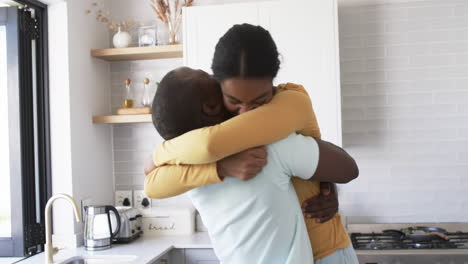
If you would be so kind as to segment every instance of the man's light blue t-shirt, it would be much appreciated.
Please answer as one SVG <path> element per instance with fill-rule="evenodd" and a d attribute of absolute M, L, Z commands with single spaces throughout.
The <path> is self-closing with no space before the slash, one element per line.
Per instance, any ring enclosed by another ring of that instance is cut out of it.
<path fill-rule="evenodd" d="M 221 183 L 199 187 L 189 192 L 194 205 L 198 210 L 209 232 L 215 252 L 222 264 L 287 264 L 313 264 L 313 255 L 307 231 L 296 193 L 290 180 L 291 175 L 305 179 L 309 179 L 314 173 L 318 164 L 319 149 L 316 141 L 312 138 L 294 134 L 289 136 L 268 146 L 268 163 L 254 179 L 247 181 L 241 181 L 235 178 L 228 177 Z"/>

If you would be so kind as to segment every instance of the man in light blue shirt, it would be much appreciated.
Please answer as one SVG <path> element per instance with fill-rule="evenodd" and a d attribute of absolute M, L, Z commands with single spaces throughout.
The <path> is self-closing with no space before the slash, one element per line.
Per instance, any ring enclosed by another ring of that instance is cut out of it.
<path fill-rule="evenodd" d="M 221 183 L 202 186 L 190 191 L 189 195 L 208 229 L 216 254 L 224 264 L 243 264 L 252 263 L 279 264 L 292 263 L 296 264 L 305 263 L 313 263 L 312 251 L 305 224 L 296 194 L 290 179 L 293 175 L 307 180 L 313 176 L 318 163 L 319 150 L 317 144 L 313 138 L 295 134 L 289 136 L 268 146 L 268 163 L 256 177 L 248 181 L 242 181 L 236 178 L 228 177 Z"/>

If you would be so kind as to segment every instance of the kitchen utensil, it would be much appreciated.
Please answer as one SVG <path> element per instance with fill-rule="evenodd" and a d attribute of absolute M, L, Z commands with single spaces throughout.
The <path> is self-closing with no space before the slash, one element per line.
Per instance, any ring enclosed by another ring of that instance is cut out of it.
<path fill-rule="evenodd" d="M 383 233 L 392 233 L 397 236 L 399 235 L 401 239 L 406 238 L 412 240 L 416 242 L 429 241 L 435 238 L 439 238 L 441 239 L 448 240 L 447 234 L 447 230 L 440 228 L 434 227 L 430 227 L 418 226 L 416 227 L 412 227 L 404 228 L 400 230 L 393 230 L 391 229 L 383 230 Z"/>
<path fill-rule="evenodd" d="M 149 82 L 150 82 L 148 78 L 144 78 L 144 89 L 143 93 L 142 100 L 141 102 L 144 107 L 150 107 L 152 103 L 152 99 L 150 95 L 149 86 Z"/>
<path fill-rule="evenodd" d="M 85 214 L 84 241 L 85 249 L 93 251 L 97 250 L 101 250 L 110 248 L 113 239 L 119 232 L 121 225 L 121 221 L 120 216 L 116 208 L 108 205 L 102 206 L 85 206 Z M 110 212 L 114 213 L 116 221 L 116 227 L 113 229 L 111 222 Z"/>
<path fill-rule="evenodd" d="M 132 108 L 134 105 L 134 98 L 133 91 L 131 87 L 131 80 L 126 78 L 125 83 L 124 97 L 122 100 L 122 107 L 125 108 Z"/>

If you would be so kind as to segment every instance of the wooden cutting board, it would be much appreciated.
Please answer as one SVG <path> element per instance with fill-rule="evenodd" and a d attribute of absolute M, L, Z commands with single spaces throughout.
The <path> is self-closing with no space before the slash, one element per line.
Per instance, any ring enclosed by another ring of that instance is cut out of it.
<path fill-rule="evenodd" d="M 152 108 L 150 107 L 136 107 L 132 108 L 118 108 L 117 111 L 117 115 L 134 115 L 147 114 L 151 114 L 152 112 Z"/>

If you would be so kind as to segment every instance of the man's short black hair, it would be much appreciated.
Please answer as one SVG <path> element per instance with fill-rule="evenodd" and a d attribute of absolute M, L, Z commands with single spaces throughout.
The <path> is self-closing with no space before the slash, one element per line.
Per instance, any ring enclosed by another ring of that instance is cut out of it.
<path fill-rule="evenodd" d="M 239 24 L 232 27 L 221 37 L 216 46 L 211 67 L 215 78 L 220 82 L 230 78 L 242 78 L 246 79 L 257 78 L 275 78 L 279 70 L 280 66 L 279 54 L 275 43 L 270 33 L 265 29 L 260 26 L 256 26 L 249 24 Z"/>
<path fill-rule="evenodd" d="M 158 87 L 152 104 L 153 124 L 160 135 L 166 140 L 172 139 L 189 131 L 203 127 L 202 111 L 201 106 L 201 93 L 196 87 L 197 83 L 187 72 L 188 68 L 183 67 L 171 71 L 164 76 Z"/>

